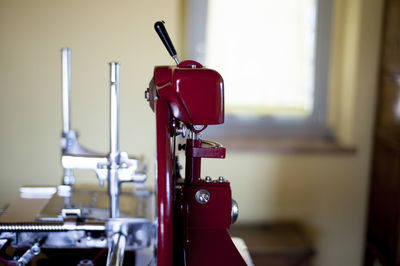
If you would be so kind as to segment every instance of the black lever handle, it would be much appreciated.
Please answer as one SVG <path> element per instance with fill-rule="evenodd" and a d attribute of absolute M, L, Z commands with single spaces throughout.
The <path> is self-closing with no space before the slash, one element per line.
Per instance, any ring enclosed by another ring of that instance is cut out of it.
<path fill-rule="evenodd" d="M 163 21 L 157 21 L 154 25 L 154 27 L 156 31 L 163 43 L 167 50 L 171 56 L 175 60 L 177 64 L 179 64 L 179 60 L 178 60 L 176 51 L 170 38 L 167 32 Z"/>

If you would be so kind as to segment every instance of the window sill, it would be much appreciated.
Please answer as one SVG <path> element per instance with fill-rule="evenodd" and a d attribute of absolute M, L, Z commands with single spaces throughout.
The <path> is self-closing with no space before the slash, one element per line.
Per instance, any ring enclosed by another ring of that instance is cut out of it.
<path fill-rule="evenodd" d="M 263 139 L 245 138 L 223 138 L 219 141 L 229 150 L 236 151 L 263 152 L 272 152 L 297 154 L 297 153 L 301 154 L 305 153 L 310 154 L 340 154 L 351 155 L 356 154 L 357 150 L 356 147 L 342 145 L 333 140 L 322 140 L 283 138 L 267 138 Z"/>

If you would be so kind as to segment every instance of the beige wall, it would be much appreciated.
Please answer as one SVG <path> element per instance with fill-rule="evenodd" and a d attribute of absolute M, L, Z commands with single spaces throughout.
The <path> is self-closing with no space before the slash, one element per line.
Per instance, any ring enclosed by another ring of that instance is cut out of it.
<path fill-rule="evenodd" d="M 153 25 L 155 21 L 162 19 L 166 21 L 171 37 L 180 43 L 178 28 L 179 9 L 178 0 L 120 1 L 8 1 L 1 0 L 0 5 L 0 68 L 1 144 L 1 171 L 2 185 L 0 199 L 1 205 L 11 200 L 16 194 L 17 188 L 24 184 L 59 184 L 62 173 L 59 162 L 60 157 L 61 111 L 61 48 L 68 47 L 72 49 L 72 128 L 79 130 L 81 142 L 89 148 L 107 152 L 109 148 L 109 62 L 118 60 L 121 64 L 120 91 L 121 99 L 121 149 L 136 155 L 145 154 L 151 161 L 155 152 L 154 116 L 144 98 L 144 93 L 151 78 L 154 65 L 173 63 L 154 30 Z M 78 181 L 94 179 L 94 175 L 81 172 Z"/>
<path fill-rule="evenodd" d="M 60 52 L 61 47 L 71 47 L 72 54 L 72 126 L 80 132 L 80 140 L 85 145 L 103 152 L 108 151 L 108 61 L 121 61 L 121 149 L 134 154 L 144 154 L 152 164 L 155 148 L 154 117 L 143 97 L 154 65 L 173 63 L 153 30 L 154 20 L 165 19 L 171 35 L 178 45 L 182 43 L 179 0 L 117 1 L 55 1 L 43 0 L 39 1 L 1 0 L 0 5 L 0 133 L 1 168 L 0 207 L 17 197 L 17 188 L 25 184 L 59 184 L 62 173 L 59 163 L 60 152 L 59 141 L 61 126 Z M 330 122 L 342 142 L 357 147 L 355 154 L 289 154 L 230 151 L 226 160 L 205 160 L 202 174 L 215 176 L 224 175 L 232 181 L 233 194 L 240 206 L 239 223 L 283 219 L 297 219 L 304 223 L 317 249 L 315 265 L 326 266 L 352 266 L 361 264 L 365 222 L 370 154 L 379 39 L 381 0 L 337 0 L 334 36 L 334 55 L 331 85 Z M 95 181 L 94 173 L 79 172 L 78 182 Z"/>

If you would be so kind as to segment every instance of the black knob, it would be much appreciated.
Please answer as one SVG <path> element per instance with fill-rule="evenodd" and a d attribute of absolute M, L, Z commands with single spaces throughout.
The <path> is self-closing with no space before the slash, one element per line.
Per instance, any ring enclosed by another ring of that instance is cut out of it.
<path fill-rule="evenodd" d="M 166 48 L 171 56 L 172 57 L 175 59 L 177 56 L 177 55 L 176 51 L 168 34 L 164 25 L 164 21 L 157 21 L 154 25 L 154 27 L 156 31 L 163 43 Z"/>
<path fill-rule="evenodd" d="M 178 150 L 180 151 L 181 150 L 185 150 L 186 148 L 186 144 L 178 144 Z"/>

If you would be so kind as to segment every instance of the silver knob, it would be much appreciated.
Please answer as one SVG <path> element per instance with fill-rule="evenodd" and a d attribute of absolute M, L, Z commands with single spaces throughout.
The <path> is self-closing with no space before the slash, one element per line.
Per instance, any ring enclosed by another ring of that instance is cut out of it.
<path fill-rule="evenodd" d="M 239 214 L 239 210 L 238 203 L 233 199 L 232 200 L 231 218 L 231 224 L 234 224 L 235 223 L 237 219 Z"/>

